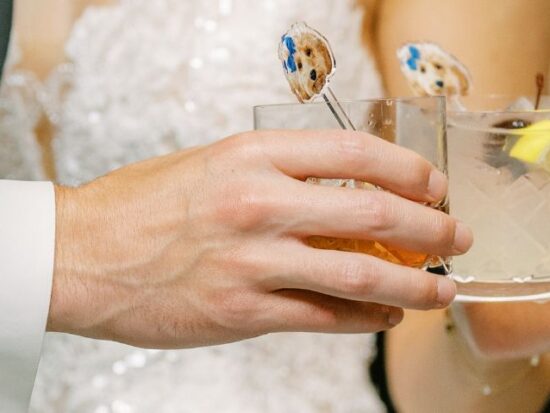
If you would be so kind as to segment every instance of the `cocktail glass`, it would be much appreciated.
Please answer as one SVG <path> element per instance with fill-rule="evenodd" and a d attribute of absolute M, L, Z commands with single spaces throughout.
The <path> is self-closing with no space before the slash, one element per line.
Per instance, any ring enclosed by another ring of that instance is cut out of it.
<path fill-rule="evenodd" d="M 453 259 L 454 277 L 458 284 L 458 301 L 510 301 L 543 300 L 550 298 L 550 109 L 550 99 L 543 98 L 540 110 L 521 110 L 532 105 L 525 98 L 503 97 L 468 98 L 463 101 L 468 111 L 448 113 L 448 128 L 450 195 L 453 205 L 451 213 L 473 228 L 475 241 L 469 254 Z"/>
<path fill-rule="evenodd" d="M 343 110 L 357 130 L 364 131 L 401 146 L 414 150 L 445 173 L 447 169 L 446 119 L 445 99 L 441 97 L 425 97 L 420 98 L 384 99 L 340 102 Z M 340 128 L 336 119 L 324 103 L 311 103 L 307 104 L 291 104 L 258 106 L 254 108 L 255 129 L 336 129 Z M 372 240 L 359 240 L 341 239 L 313 236 L 307 240 L 310 245 L 317 248 L 367 253 L 398 264 L 427 269 L 433 269 L 447 275 L 450 271 L 450 259 L 430 256 L 423 251 L 407 251 Z M 356 181 L 342 175 L 341 179 L 323 179 L 323 177 L 310 177 L 307 181 L 312 184 L 339 186 L 367 190 L 384 190 L 367 182 Z M 430 206 L 444 211 L 448 211 L 448 202 L 445 200 L 438 204 Z M 392 171 L 397 174 L 407 174 L 404 170 Z"/>

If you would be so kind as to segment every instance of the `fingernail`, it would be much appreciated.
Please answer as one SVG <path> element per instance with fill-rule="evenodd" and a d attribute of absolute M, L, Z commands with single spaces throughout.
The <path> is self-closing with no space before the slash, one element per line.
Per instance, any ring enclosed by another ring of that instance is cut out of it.
<path fill-rule="evenodd" d="M 403 319 L 404 315 L 403 310 L 398 308 L 391 308 L 388 315 L 388 323 L 393 326 L 400 324 Z"/>
<path fill-rule="evenodd" d="M 461 222 L 457 220 L 456 226 L 453 247 L 454 252 L 458 254 L 464 254 L 469 250 L 472 245 L 473 241 L 473 234 L 471 230 L 468 226 Z"/>
<path fill-rule="evenodd" d="M 456 286 L 454 282 L 447 278 L 442 277 L 438 279 L 438 287 L 437 285 L 438 292 L 438 296 L 437 300 L 440 307 L 443 308 L 448 306 L 453 300 L 456 294 Z"/>
<path fill-rule="evenodd" d="M 448 187 L 448 183 L 447 178 L 440 170 L 434 169 L 430 175 L 428 186 L 428 193 L 430 197 L 431 197 L 433 201 L 439 201 L 443 199 L 447 193 Z"/>

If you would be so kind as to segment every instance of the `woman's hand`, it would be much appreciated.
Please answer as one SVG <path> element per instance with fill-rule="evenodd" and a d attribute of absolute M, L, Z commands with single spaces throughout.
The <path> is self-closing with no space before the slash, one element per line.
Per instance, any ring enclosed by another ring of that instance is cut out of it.
<path fill-rule="evenodd" d="M 396 246 L 442 256 L 465 253 L 473 242 L 470 230 L 447 215 L 414 201 L 438 201 L 447 193 L 447 180 L 439 171 L 415 153 L 361 132 L 329 131 L 283 131 L 247 132 L 205 147 L 188 150 L 126 167 L 79 188 L 57 187 L 57 235 L 53 293 L 48 329 L 113 340 L 145 347 L 174 348 L 223 343 L 279 331 L 370 332 L 389 328 L 402 321 L 402 307 L 421 309 L 443 308 L 454 298 L 455 288 L 450 280 L 415 269 L 398 266 L 364 254 L 313 249 L 303 241 L 311 235 L 379 240 Z M 382 186 L 392 192 L 358 190 L 310 185 L 302 181 L 309 176 L 362 179 Z"/>

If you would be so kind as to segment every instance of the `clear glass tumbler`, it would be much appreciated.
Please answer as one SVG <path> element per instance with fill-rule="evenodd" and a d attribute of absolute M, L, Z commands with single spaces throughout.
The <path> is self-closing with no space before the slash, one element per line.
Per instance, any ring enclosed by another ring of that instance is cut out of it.
<path fill-rule="evenodd" d="M 509 97 L 468 98 L 463 102 L 469 110 L 462 112 L 448 112 L 448 125 L 450 196 L 453 204 L 452 213 L 472 227 L 475 239 L 474 246 L 468 254 L 454 259 L 454 278 L 458 283 L 459 301 L 510 301 L 543 300 L 550 298 L 550 110 L 517 110 L 531 105 L 525 98 Z M 550 108 L 550 99 L 544 98 L 541 108 Z"/>
<path fill-rule="evenodd" d="M 396 144 L 414 150 L 446 174 L 447 168 L 446 113 L 445 99 L 441 97 L 426 97 L 422 98 L 384 99 L 340 102 L 343 111 L 358 131 L 364 131 Z M 254 108 L 255 129 L 337 129 L 341 127 L 326 103 L 310 103 L 308 104 L 291 104 L 258 106 Z M 367 253 L 395 263 L 419 268 L 430 269 L 446 274 L 450 271 L 450 260 L 446 258 L 432 257 L 421 251 L 407 251 L 372 240 L 348 240 L 313 236 L 307 240 L 311 246 L 323 249 L 331 249 Z M 323 179 L 323 177 L 310 177 L 307 181 L 312 184 L 330 185 L 368 190 L 384 190 L 368 183 L 348 179 L 343 175 L 340 179 Z M 448 212 L 448 203 L 445 199 L 441 204 L 431 206 Z M 396 174 L 407 174 L 405 170 L 390 171 Z"/>

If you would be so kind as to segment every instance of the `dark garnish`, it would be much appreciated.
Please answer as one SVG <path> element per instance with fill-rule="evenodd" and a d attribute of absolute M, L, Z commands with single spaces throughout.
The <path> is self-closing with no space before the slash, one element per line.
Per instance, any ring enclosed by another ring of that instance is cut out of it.
<path fill-rule="evenodd" d="M 535 106 L 535 110 L 539 110 L 540 102 L 541 98 L 544 87 L 544 76 L 541 72 L 536 75 L 536 82 L 537 92 Z"/>
<path fill-rule="evenodd" d="M 530 125 L 532 123 L 528 121 L 521 119 L 510 119 L 493 125 L 493 127 L 503 129 L 517 129 L 524 128 Z"/>
<path fill-rule="evenodd" d="M 508 140 L 513 138 L 513 135 L 505 134 L 489 133 L 486 137 L 483 143 L 484 153 L 483 157 L 485 162 L 493 167 L 498 168 L 508 165 L 512 167 L 515 170 L 524 170 L 522 163 L 516 159 L 510 158 L 504 148 Z M 524 128 L 530 125 L 530 121 L 522 119 L 510 119 L 494 124 L 494 128 L 511 130 Z"/>

